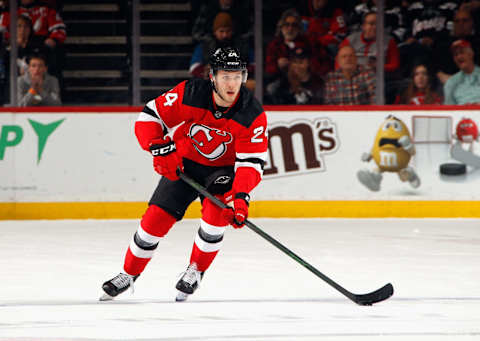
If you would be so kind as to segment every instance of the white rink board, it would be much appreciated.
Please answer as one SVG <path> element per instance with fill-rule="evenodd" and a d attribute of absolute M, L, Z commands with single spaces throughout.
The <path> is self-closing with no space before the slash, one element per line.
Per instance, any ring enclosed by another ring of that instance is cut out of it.
<path fill-rule="evenodd" d="M 0 115 L 0 123 L 2 127 L 12 121 L 23 129 L 23 139 L 18 145 L 5 148 L 4 160 L 0 161 L 0 177 L 8 176 L 9 181 L 0 185 L 0 202 L 18 201 L 23 202 L 100 201 L 134 201 L 145 200 L 158 178 L 151 168 L 151 157 L 141 150 L 134 135 L 134 124 L 137 114 L 87 113 L 69 113 L 31 114 L 18 113 L 11 115 Z M 40 161 L 38 163 L 38 137 L 28 119 L 47 124 L 65 119 L 48 138 Z"/>
<path fill-rule="evenodd" d="M 382 183 L 382 191 L 375 193 L 370 192 L 357 181 L 356 172 L 363 167 L 373 168 L 373 163 L 366 164 L 360 161 L 361 153 L 370 151 L 378 128 L 388 114 L 393 114 L 404 121 L 411 131 L 411 115 L 453 116 L 453 128 L 463 116 L 471 117 L 476 123 L 480 122 L 480 111 L 351 111 L 322 111 L 267 112 L 271 142 L 271 154 L 266 166 L 266 174 L 261 185 L 255 192 L 255 200 L 480 200 L 480 171 L 469 169 L 467 175 L 453 178 L 441 177 L 438 171 L 439 164 L 450 161 L 447 144 L 427 144 L 417 145 L 417 154 L 410 162 L 421 178 L 422 184 L 418 190 L 411 189 L 408 184 L 400 182 L 396 174 L 386 173 Z M 57 112 L 53 113 L 0 113 L 1 136 L 0 147 L 3 157 L 0 161 L 0 202 L 53 202 L 146 201 L 155 187 L 159 177 L 152 169 L 150 156 L 140 148 L 134 135 L 134 123 L 138 113 L 100 113 Z M 56 122 L 58 127 L 45 136 L 48 126 Z M 292 153 L 288 153 L 288 136 L 291 136 Z M 39 160 L 39 152 L 43 141 L 47 137 Z M 480 146 L 475 142 L 475 149 L 480 155 Z M 296 133 L 289 133 L 290 128 L 298 129 Z M 313 148 L 308 156 L 308 145 Z M 296 164 L 298 169 L 288 169 Z M 47 126 L 38 128 L 39 123 Z M 278 134 L 283 134 L 283 141 Z"/>

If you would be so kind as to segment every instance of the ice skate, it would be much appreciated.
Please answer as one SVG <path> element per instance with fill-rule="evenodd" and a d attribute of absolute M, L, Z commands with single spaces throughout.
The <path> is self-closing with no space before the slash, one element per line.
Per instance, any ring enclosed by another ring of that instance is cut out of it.
<path fill-rule="evenodd" d="M 198 287 L 203 276 L 203 272 L 198 271 L 196 263 L 191 263 L 188 267 L 179 280 L 176 285 L 176 289 L 179 291 L 176 297 L 176 301 L 185 301 L 189 295 L 193 294 Z"/>
<path fill-rule="evenodd" d="M 134 276 L 123 273 L 119 273 L 118 275 L 111 279 L 103 283 L 102 287 L 104 294 L 98 299 L 101 301 L 105 301 L 112 300 L 118 295 L 125 291 L 129 288 L 131 288 L 133 294 L 133 284 L 139 276 L 139 275 Z"/>
<path fill-rule="evenodd" d="M 357 177 L 359 181 L 369 189 L 372 191 L 379 191 L 380 189 L 380 184 L 382 179 L 382 175 L 379 173 L 371 171 L 365 169 L 363 170 L 359 170 L 357 173 Z"/>

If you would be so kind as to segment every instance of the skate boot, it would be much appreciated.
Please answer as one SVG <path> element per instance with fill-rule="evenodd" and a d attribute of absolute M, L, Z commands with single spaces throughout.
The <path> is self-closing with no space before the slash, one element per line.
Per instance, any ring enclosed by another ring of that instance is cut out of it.
<path fill-rule="evenodd" d="M 139 276 L 139 275 L 134 276 L 123 273 L 119 273 L 118 275 L 111 279 L 103 283 L 102 288 L 105 293 L 100 297 L 100 301 L 114 300 L 113 298 L 127 290 L 130 287 L 133 294 L 133 284 Z"/>
<path fill-rule="evenodd" d="M 195 290 L 199 287 L 200 282 L 203 277 L 203 272 L 198 271 L 196 263 L 191 263 L 188 267 L 179 280 L 176 285 L 176 289 L 179 291 L 176 297 L 176 301 L 185 301 L 189 295 L 193 294 Z"/>
<path fill-rule="evenodd" d="M 372 191 L 379 191 L 380 189 L 380 184 L 382 179 L 382 175 L 379 173 L 372 171 L 370 171 L 365 169 L 363 170 L 359 170 L 357 173 L 357 177 L 359 181 L 369 189 Z"/>

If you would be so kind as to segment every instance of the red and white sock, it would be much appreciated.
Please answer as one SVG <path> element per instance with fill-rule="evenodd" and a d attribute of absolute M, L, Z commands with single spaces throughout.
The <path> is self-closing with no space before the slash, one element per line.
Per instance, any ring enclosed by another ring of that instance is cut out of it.
<path fill-rule="evenodd" d="M 125 256 L 124 267 L 124 271 L 128 274 L 133 275 L 137 275 L 143 272 L 148 263 L 152 258 L 157 247 L 160 239 L 165 236 L 176 221 L 172 216 L 157 206 L 151 205 L 143 216 L 139 227 L 133 237 L 131 241 Z"/>
<path fill-rule="evenodd" d="M 223 243 L 223 238 L 226 227 L 228 224 L 221 213 L 221 209 L 216 206 L 208 199 L 204 199 L 202 211 L 202 218 L 199 229 L 195 238 L 190 259 L 190 263 L 197 263 L 197 269 L 202 272 L 206 271 L 213 261 L 221 247 Z"/>

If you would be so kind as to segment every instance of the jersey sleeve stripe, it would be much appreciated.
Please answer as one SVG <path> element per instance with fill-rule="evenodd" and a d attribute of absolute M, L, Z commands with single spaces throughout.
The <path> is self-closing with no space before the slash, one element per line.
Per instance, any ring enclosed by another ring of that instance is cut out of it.
<path fill-rule="evenodd" d="M 156 105 L 154 100 L 153 100 L 149 102 L 145 106 L 137 119 L 137 122 L 155 122 L 161 125 L 164 133 L 165 134 L 169 131 L 168 127 L 166 125 L 160 117 L 157 112 L 156 109 L 155 105 Z"/>
<path fill-rule="evenodd" d="M 236 158 L 239 159 L 247 159 L 256 158 L 261 160 L 266 161 L 267 157 L 267 152 L 263 152 L 259 153 L 236 153 Z"/>
<path fill-rule="evenodd" d="M 262 168 L 264 167 L 265 161 L 261 159 L 257 158 L 252 158 L 242 159 L 236 158 L 236 163 L 240 162 L 241 163 L 245 163 L 258 164 L 262 166 Z"/>
<path fill-rule="evenodd" d="M 263 174 L 264 162 L 263 160 L 252 158 L 254 159 L 237 159 L 235 163 L 234 171 L 236 172 L 238 168 L 245 167 L 249 167 L 255 169 L 260 175 L 261 177 Z"/>
<path fill-rule="evenodd" d="M 143 112 L 156 118 L 159 119 L 159 116 L 155 109 L 152 109 L 151 107 L 152 105 L 155 106 L 155 103 L 151 103 L 154 101 L 150 101 L 147 105 L 146 104 L 142 111 Z M 151 105 L 149 107 L 149 104 L 153 104 Z"/>
<path fill-rule="evenodd" d="M 161 124 L 161 120 L 145 113 L 146 112 L 142 111 L 139 116 L 137 120 L 137 121 L 144 122 L 156 122 L 160 124 Z"/>

